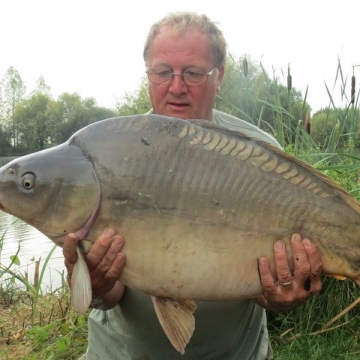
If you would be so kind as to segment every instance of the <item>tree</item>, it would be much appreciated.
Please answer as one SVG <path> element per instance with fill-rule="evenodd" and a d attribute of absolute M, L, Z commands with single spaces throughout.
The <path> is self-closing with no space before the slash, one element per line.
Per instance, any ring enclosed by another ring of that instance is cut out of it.
<path fill-rule="evenodd" d="M 16 106 L 22 101 L 26 90 L 25 86 L 18 71 L 14 67 L 10 67 L 7 72 L 1 84 L 3 92 L 3 104 L 2 108 L 5 119 L 7 125 L 11 127 L 12 131 L 12 139 L 14 148 L 16 149 L 18 142 L 18 133 L 17 124 L 13 116 L 15 111 Z"/>
<path fill-rule="evenodd" d="M 52 114 L 54 120 L 52 121 L 56 124 L 54 134 L 56 144 L 57 143 L 61 143 L 65 141 L 78 130 L 96 121 L 116 116 L 116 112 L 110 109 L 97 106 L 94 98 L 88 98 L 82 99 L 79 94 L 73 93 L 74 94 L 63 93 L 53 105 Z"/>
<path fill-rule="evenodd" d="M 44 149 L 54 144 L 52 135 L 53 131 L 53 125 L 50 111 L 52 99 L 49 95 L 38 92 L 34 92 L 30 98 L 22 101 L 16 108 L 13 116 L 15 121 L 18 125 L 18 132 L 19 138 L 18 151 L 21 150 L 25 152 L 32 152 Z"/>
<path fill-rule="evenodd" d="M 11 154 L 12 149 L 11 144 L 9 138 L 10 138 L 10 134 L 6 133 L 3 129 L 2 125 L 0 123 L 0 156 L 10 156 Z"/>
<path fill-rule="evenodd" d="M 34 91 L 33 92 L 45 94 L 50 96 L 51 94 L 51 90 L 50 86 L 47 85 L 45 81 L 43 76 L 40 76 L 36 83 L 36 87 Z"/>
<path fill-rule="evenodd" d="M 132 92 L 126 92 L 124 96 L 117 102 L 116 106 L 117 112 L 119 116 L 125 116 L 129 115 L 142 114 L 148 112 L 152 107 L 148 91 L 148 87 L 147 78 L 144 77 L 141 82 L 140 86 L 136 91 Z"/>

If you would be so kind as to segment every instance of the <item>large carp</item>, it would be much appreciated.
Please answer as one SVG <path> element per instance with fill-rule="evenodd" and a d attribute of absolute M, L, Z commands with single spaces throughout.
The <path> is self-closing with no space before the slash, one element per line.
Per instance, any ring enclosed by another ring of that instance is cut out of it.
<path fill-rule="evenodd" d="M 260 257 L 269 258 L 273 269 L 273 243 L 280 238 L 288 243 L 292 233 L 297 232 L 313 241 L 321 254 L 325 274 L 351 278 L 360 286 L 360 204 L 335 183 L 311 167 L 272 146 L 206 121 L 190 121 L 153 115 L 135 116 L 109 119 L 89 125 L 76 133 L 65 143 L 50 149 L 16 159 L 0 169 L 0 209 L 16 216 L 38 229 L 61 247 L 67 233 L 76 232 L 87 250 L 105 227 L 115 227 L 125 238 L 126 264 L 119 280 L 126 285 L 151 295 L 160 321 L 171 342 L 182 353 L 194 329 L 193 310 L 194 300 L 228 300 L 255 297 L 261 293 L 257 262 Z M 73 278 L 73 303 L 78 311 L 85 312 L 92 297 L 87 268 L 80 257 Z M 290 252 L 287 256 L 292 267 L 292 258 Z"/>

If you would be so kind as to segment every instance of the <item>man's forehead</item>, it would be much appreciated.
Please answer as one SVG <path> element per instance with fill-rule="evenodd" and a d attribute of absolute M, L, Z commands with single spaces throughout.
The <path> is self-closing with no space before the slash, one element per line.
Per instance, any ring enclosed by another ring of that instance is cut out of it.
<path fill-rule="evenodd" d="M 159 63 L 166 63 L 175 61 L 176 62 L 181 60 L 181 63 L 186 62 L 188 65 L 203 66 L 212 58 L 212 52 L 209 38 L 204 34 L 197 30 L 190 30 L 183 34 L 174 34 L 170 31 L 165 30 L 169 27 L 164 27 L 161 31 L 157 33 L 153 40 L 151 47 L 150 45 L 148 60 L 153 64 L 154 62 Z"/>

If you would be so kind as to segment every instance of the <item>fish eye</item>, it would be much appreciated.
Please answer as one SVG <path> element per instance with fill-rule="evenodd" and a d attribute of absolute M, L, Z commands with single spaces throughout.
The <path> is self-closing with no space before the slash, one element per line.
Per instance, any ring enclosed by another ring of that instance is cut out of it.
<path fill-rule="evenodd" d="M 35 184 L 35 175 L 32 173 L 26 173 L 22 176 L 21 183 L 24 189 L 29 190 L 33 188 Z"/>

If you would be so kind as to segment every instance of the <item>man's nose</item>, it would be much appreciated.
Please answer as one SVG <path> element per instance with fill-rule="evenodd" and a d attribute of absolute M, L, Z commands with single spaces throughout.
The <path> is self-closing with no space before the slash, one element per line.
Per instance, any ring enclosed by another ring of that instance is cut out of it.
<path fill-rule="evenodd" d="M 182 93 L 187 92 L 187 86 L 184 82 L 181 74 L 173 74 L 169 89 L 172 93 Z"/>

